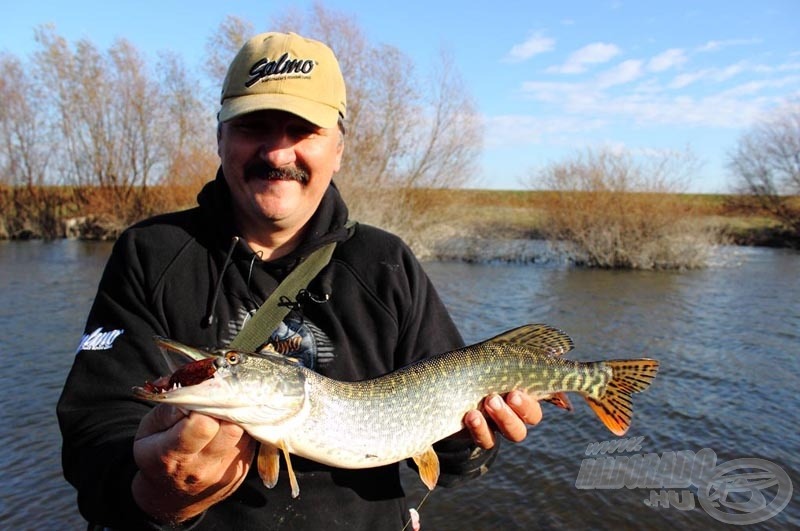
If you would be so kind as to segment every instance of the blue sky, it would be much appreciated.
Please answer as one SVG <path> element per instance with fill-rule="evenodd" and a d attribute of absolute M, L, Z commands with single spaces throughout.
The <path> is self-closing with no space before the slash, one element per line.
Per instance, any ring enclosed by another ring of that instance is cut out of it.
<path fill-rule="evenodd" d="M 800 100 L 800 0 L 719 1 L 537 1 L 533 0 L 482 2 L 409 0 L 389 3 L 353 0 L 331 0 L 322 3 L 328 8 L 354 16 L 372 43 L 389 43 L 409 55 L 420 70 L 434 68 L 441 47 L 450 51 L 479 108 L 486 130 L 477 187 L 504 189 L 520 188 L 532 169 L 561 160 L 585 148 L 623 148 L 642 153 L 691 149 L 703 164 L 692 181 L 691 192 L 728 192 L 731 180 L 725 167 L 727 155 L 735 146 L 737 140 L 757 118 L 788 99 Z M 0 21 L 0 49 L 26 58 L 34 48 L 34 27 L 53 22 L 58 33 L 72 42 L 87 37 L 103 49 L 122 36 L 152 58 L 159 50 L 172 50 L 183 56 L 189 66 L 198 66 L 208 38 L 227 14 L 249 19 L 257 31 L 268 31 L 270 21 L 291 7 L 302 9 L 312 2 L 250 1 L 99 1 L 91 0 L 19 2 L 1 0 L 4 15 Z"/>

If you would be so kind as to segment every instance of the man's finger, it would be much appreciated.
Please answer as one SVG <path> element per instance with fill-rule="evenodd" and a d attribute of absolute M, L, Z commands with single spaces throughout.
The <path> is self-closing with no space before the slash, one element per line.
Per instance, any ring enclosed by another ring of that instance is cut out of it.
<path fill-rule="evenodd" d="M 211 441 L 216 437 L 220 430 L 220 421 L 212 417 L 194 412 L 191 412 L 181 425 L 176 427 L 179 431 L 175 447 L 175 451 L 185 454 L 197 454 L 204 450 Z"/>
<path fill-rule="evenodd" d="M 496 444 L 494 432 L 488 424 L 486 419 L 482 413 L 477 410 L 471 410 L 465 416 L 464 421 L 476 445 L 484 449 L 490 449 Z"/>
<path fill-rule="evenodd" d="M 224 421 L 219 421 L 213 439 L 209 441 L 203 451 L 212 454 L 219 452 L 226 452 L 235 447 L 241 450 L 247 448 L 250 438 L 242 427 L 236 424 Z"/>
<path fill-rule="evenodd" d="M 519 417 L 523 422 L 529 425 L 536 425 L 542 420 L 542 411 L 538 401 L 530 397 L 527 393 L 519 391 L 511 391 L 506 398 L 506 402 Z"/>
<path fill-rule="evenodd" d="M 186 417 L 186 414 L 177 408 L 167 404 L 160 404 L 155 407 L 143 417 L 139 425 L 135 438 L 138 440 L 163 431 L 170 429 L 182 419 Z"/>
<path fill-rule="evenodd" d="M 500 396 L 495 394 L 490 396 L 484 403 L 484 408 L 487 414 L 495 423 L 499 431 L 508 439 L 514 442 L 519 442 L 523 440 L 527 434 L 527 426 L 516 412 L 512 410 Z"/>

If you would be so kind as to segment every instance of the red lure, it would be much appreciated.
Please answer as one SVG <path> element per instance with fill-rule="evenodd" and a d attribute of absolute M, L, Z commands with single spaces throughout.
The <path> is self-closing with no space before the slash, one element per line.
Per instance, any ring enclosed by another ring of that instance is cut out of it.
<path fill-rule="evenodd" d="M 168 381 L 164 386 L 157 383 L 146 382 L 143 387 L 145 391 L 153 393 L 168 391 L 177 385 L 184 386 L 189 386 L 198 384 L 213 377 L 216 371 L 215 358 L 209 358 L 188 363 L 175 371 L 170 377 Z M 164 380 L 163 378 L 156 381 Z"/>

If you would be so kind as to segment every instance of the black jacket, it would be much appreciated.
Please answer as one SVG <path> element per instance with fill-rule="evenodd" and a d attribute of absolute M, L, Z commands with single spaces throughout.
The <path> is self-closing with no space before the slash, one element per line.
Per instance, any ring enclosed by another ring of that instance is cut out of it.
<path fill-rule="evenodd" d="M 198 208 L 151 218 L 126 230 L 116 243 L 101 280 L 79 349 L 57 408 L 62 435 L 64 477 L 77 488 L 80 511 L 89 522 L 120 529 L 158 529 L 134 504 L 129 487 L 137 469 L 132 454 L 133 438 L 140 420 L 152 405 L 132 399 L 131 388 L 169 372 L 152 338 L 161 335 L 192 346 L 219 347 L 231 342 L 249 313 L 253 313 L 298 261 L 326 242 L 339 242 L 330 263 L 308 287 L 273 338 L 279 345 L 283 337 L 296 338 L 285 345 L 311 368 L 334 379 L 353 381 L 382 375 L 421 358 L 461 346 L 461 337 L 421 266 L 404 243 L 389 233 L 361 224 L 346 229 L 347 209 L 335 187 L 330 186 L 299 247 L 287 257 L 264 263 L 242 242 L 234 243 L 230 195 L 221 173 L 198 194 Z M 397 464 L 368 470 L 339 470 L 294 457 L 301 495 L 292 500 L 287 479 L 283 472 L 275 489 L 265 489 L 253 466 L 247 481 L 229 498 L 210 509 L 191 525 L 193 529 L 401 529 L 408 517 Z M 448 449 L 438 445 L 442 467 L 442 484 L 480 475 L 495 452 L 475 452 L 466 444 L 449 443 Z"/>

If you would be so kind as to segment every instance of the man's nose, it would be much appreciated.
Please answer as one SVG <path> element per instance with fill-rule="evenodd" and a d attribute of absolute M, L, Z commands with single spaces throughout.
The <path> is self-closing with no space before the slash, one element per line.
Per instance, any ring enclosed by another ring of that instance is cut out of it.
<path fill-rule="evenodd" d="M 282 132 L 276 132 L 264 136 L 260 150 L 260 156 L 269 163 L 273 167 L 278 168 L 295 162 L 296 158 L 294 149 L 296 144 L 288 135 Z"/>

